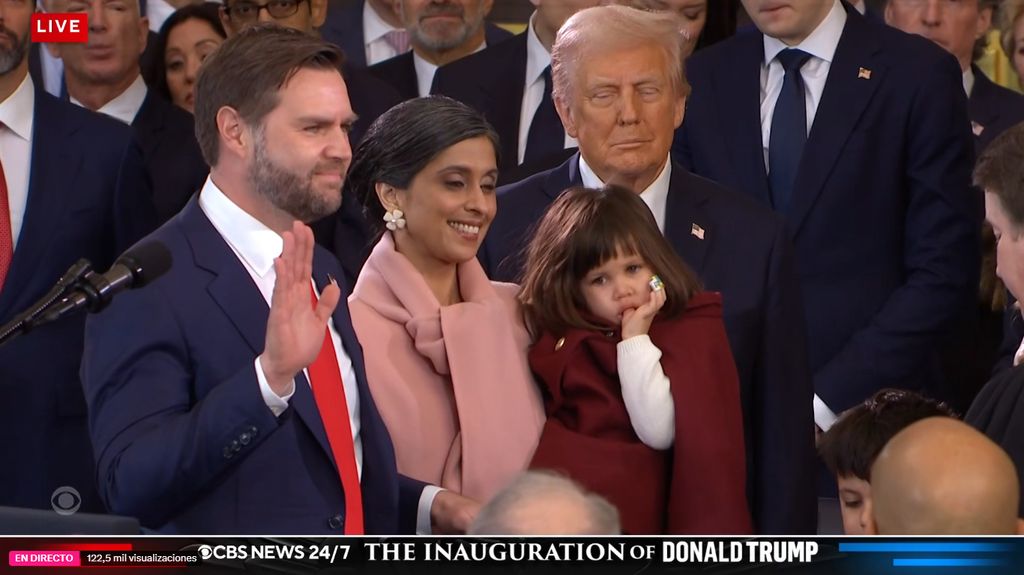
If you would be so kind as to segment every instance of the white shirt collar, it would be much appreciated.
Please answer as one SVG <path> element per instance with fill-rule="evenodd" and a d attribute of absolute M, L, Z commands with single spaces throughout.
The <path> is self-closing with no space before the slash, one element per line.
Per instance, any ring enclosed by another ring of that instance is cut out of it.
<path fill-rule="evenodd" d="M 834 0 L 833 7 L 825 18 L 807 38 L 797 46 L 788 46 L 778 39 L 764 34 L 764 45 L 765 63 L 770 64 L 781 51 L 787 48 L 794 48 L 799 49 L 821 60 L 831 63 L 835 53 L 847 19 L 846 12 L 839 0 Z"/>
<path fill-rule="evenodd" d="M 538 37 L 534 29 L 536 16 L 536 11 L 530 19 L 527 35 L 526 86 L 530 86 L 541 78 L 545 68 L 551 65 L 551 55 L 541 42 Z"/>
<path fill-rule="evenodd" d="M 864 0 L 850 0 L 850 4 L 862 15 L 866 14 L 866 5 Z"/>
<path fill-rule="evenodd" d="M 280 255 L 283 249 L 283 240 L 278 234 L 238 206 L 220 190 L 209 176 L 200 192 L 199 205 L 214 226 L 236 254 L 242 260 L 261 277 L 265 277 L 273 268 L 273 260 Z"/>
<path fill-rule="evenodd" d="M 381 38 L 389 32 L 400 29 L 389 25 L 376 11 L 370 2 L 365 2 L 363 9 L 363 19 L 364 45 L 368 45 Z"/>
<path fill-rule="evenodd" d="M 665 217 L 668 193 L 671 181 L 671 160 L 668 156 L 662 169 L 656 178 L 640 195 L 653 214 L 660 230 L 664 233 Z M 580 175 L 584 186 L 588 188 L 602 188 L 605 184 L 596 174 L 580 153 L 579 166 Z"/>
<path fill-rule="evenodd" d="M 116 97 L 105 104 L 97 111 L 115 118 L 127 124 L 131 125 L 143 104 L 147 94 L 147 89 L 140 73 L 126 90 Z M 86 107 L 72 96 L 69 101 L 81 107 Z"/>
<path fill-rule="evenodd" d="M 30 75 L 26 74 L 22 82 L 12 94 L 0 104 L 0 122 L 16 135 L 27 142 L 31 142 L 34 122 L 34 86 Z"/>
<path fill-rule="evenodd" d="M 972 67 L 968 67 L 963 73 L 963 85 L 966 94 L 969 98 L 972 92 L 975 83 L 975 76 L 973 72 Z"/>
<path fill-rule="evenodd" d="M 413 58 L 417 81 L 417 88 L 420 97 L 425 97 L 430 95 L 432 85 L 434 76 L 438 67 L 423 58 L 413 50 Z M 488 46 L 484 40 L 474 52 L 475 53 L 483 50 Z"/>

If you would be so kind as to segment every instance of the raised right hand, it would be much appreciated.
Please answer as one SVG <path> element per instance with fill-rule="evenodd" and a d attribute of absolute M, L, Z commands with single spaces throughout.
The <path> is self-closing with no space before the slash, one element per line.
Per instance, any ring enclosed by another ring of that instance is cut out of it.
<path fill-rule="evenodd" d="M 303 223 L 295 221 L 291 232 L 283 232 L 283 252 L 274 262 L 276 277 L 268 319 L 264 352 L 260 357 L 260 363 L 271 389 L 280 396 L 290 392 L 293 380 L 297 373 L 312 364 L 318 355 L 323 344 L 327 322 L 340 300 L 340 289 L 334 281 L 322 291 L 315 308 L 311 302 L 311 281 L 314 240 L 311 229 Z"/>

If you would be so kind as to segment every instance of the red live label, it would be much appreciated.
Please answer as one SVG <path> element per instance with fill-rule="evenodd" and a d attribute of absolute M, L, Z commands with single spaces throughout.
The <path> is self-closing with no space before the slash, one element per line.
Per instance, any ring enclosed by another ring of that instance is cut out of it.
<path fill-rule="evenodd" d="M 33 13 L 32 18 L 32 25 L 31 40 L 35 43 L 86 43 L 88 39 L 88 23 L 87 14 L 83 13 L 66 14 L 56 13 Z"/>

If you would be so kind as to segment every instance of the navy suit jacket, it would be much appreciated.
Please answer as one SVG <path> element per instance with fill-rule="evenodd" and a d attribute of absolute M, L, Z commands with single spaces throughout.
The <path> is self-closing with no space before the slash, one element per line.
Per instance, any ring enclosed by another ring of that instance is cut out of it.
<path fill-rule="evenodd" d="M 929 41 L 867 20 L 847 7 L 848 16 L 806 146 L 786 220 L 796 248 L 808 335 L 808 350 L 815 391 L 834 412 L 839 413 L 885 387 L 920 388 L 939 379 L 937 350 L 942 339 L 959 317 L 973 309 L 978 282 L 981 198 L 969 185 L 973 159 L 970 127 L 960 69 L 954 58 Z M 756 33 L 736 37 L 696 53 L 688 62 L 688 77 L 693 88 L 674 149 L 677 159 L 695 172 L 771 205 L 762 144 L 760 113 L 760 74 L 763 58 L 763 35 Z"/>
<path fill-rule="evenodd" d="M 53 98 L 38 84 L 35 88 L 34 121 L 30 166 L 4 165 L 8 174 L 16 170 L 29 170 L 29 187 L 24 219 L 6 281 L 0 291 L 0 323 L 8 322 L 43 296 L 75 261 L 86 257 L 98 272 L 106 271 L 122 251 L 156 227 L 143 160 L 128 125 Z M 85 403 L 78 374 L 83 344 L 84 316 L 72 316 L 39 328 L 0 347 L 0 393 L 9 407 L 0 423 L 0 452 L 11 462 L 0 476 L 0 505 L 50 509 L 53 491 L 65 485 L 79 491 L 82 512 L 103 510 L 95 491 L 95 474 L 85 415 Z"/>
<path fill-rule="evenodd" d="M 976 66 L 972 65 L 975 81 L 971 94 L 968 100 L 969 113 L 975 133 L 975 151 L 978 156 L 990 142 L 1003 132 L 1024 120 L 1024 95 L 994 83 Z"/>
<path fill-rule="evenodd" d="M 344 52 L 346 64 L 354 68 L 365 68 L 367 64 L 365 50 L 365 34 L 363 26 L 363 11 L 365 7 L 365 0 L 330 0 L 325 20 L 319 31 L 323 39 L 336 45 Z"/>
<path fill-rule="evenodd" d="M 182 209 L 190 197 L 202 187 L 209 170 L 202 156 L 194 130 L 194 118 L 190 113 L 166 101 L 152 90 L 147 90 L 147 95 L 131 125 L 140 144 L 153 189 L 153 202 L 161 224 Z"/>
<path fill-rule="evenodd" d="M 321 418 L 307 380 L 299 374 L 289 408 L 276 419 L 260 394 L 254 362 L 264 347 L 268 306 L 248 272 L 199 207 L 197 196 L 176 216 L 146 239 L 163 243 L 173 255 L 172 270 L 145 288 L 123 294 L 106 310 L 88 321 L 82 373 L 97 461 L 100 494 L 114 513 L 138 517 L 143 525 L 167 533 L 341 533 L 345 519 L 345 498 Z M 416 506 L 424 484 L 398 477 L 391 441 L 367 387 L 362 354 L 343 298 L 332 319 L 356 372 L 360 406 L 360 433 L 363 459 L 361 480 L 366 532 L 379 534 L 414 531 Z M 341 273 L 334 258 L 317 247 L 313 262 L 314 279 L 319 287 Z M 399 509 L 408 511 L 400 525 Z"/>
<path fill-rule="evenodd" d="M 666 208 L 665 235 L 682 259 L 698 274 L 707 289 L 723 293 L 725 323 L 740 380 L 747 458 L 747 494 L 758 533 L 813 533 L 816 527 L 816 507 L 811 402 L 812 388 L 804 350 L 804 329 L 791 246 L 780 218 L 750 200 L 673 164 Z M 522 269 L 517 256 L 531 229 L 562 190 L 583 184 L 578 169 L 578 154 L 562 165 L 499 190 L 497 214 L 478 255 L 492 280 L 517 281 Z M 695 236 L 693 225 L 703 228 L 704 240 Z"/>
<path fill-rule="evenodd" d="M 369 72 L 388 83 L 398 91 L 403 101 L 420 97 L 419 92 L 416 71 L 413 56 L 413 51 L 410 51 L 376 64 L 368 68 Z M 485 26 L 485 39 L 488 49 L 512 37 L 511 33 L 500 27 L 488 22 Z"/>

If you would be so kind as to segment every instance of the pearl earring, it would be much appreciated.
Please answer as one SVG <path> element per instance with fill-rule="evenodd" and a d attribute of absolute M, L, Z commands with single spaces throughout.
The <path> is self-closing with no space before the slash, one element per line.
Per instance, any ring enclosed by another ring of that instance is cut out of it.
<path fill-rule="evenodd" d="M 406 226 L 406 221 L 404 217 L 404 213 L 400 210 L 396 208 L 385 212 L 383 219 L 386 223 L 386 228 L 391 231 L 402 229 Z"/>

